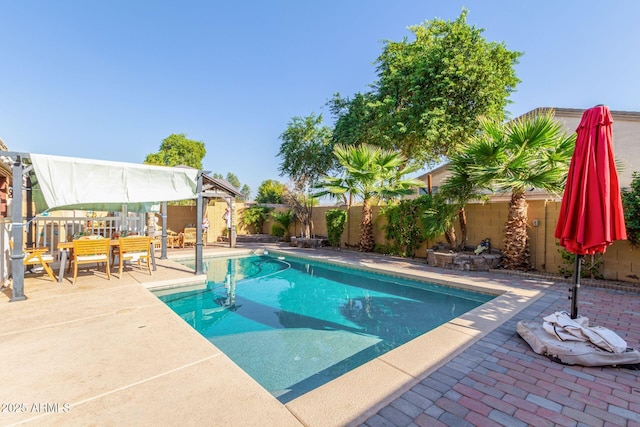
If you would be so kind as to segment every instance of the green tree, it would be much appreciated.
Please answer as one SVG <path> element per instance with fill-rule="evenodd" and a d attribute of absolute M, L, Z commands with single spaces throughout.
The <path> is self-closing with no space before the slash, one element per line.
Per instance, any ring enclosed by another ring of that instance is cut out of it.
<path fill-rule="evenodd" d="M 159 152 L 148 154 L 144 162 L 145 164 L 167 166 L 176 166 L 183 165 L 195 168 L 202 171 L 202 160 L 206 154 L 205 144 L 203 142 L 189 139 L 187 139 L 185 134 L 173 134 L 162 141 Z"/>
<path fill-rule="evenodd" d="M 456 215 L 457 209 L 456 205 L 449 203 L 446 197 L 438 193 L 434 195 L 425 195 L 420 197 L 423 198 L 422 211 L 420 219 L 420 225 L 425 239 L 435 239 L 443 235 L 450 248 L 455 248 L 457 245 L 455 230 L 453 226 L 453 222 Z"/>
<path fill-rule="evenodd" d="M 513 68 L 522 53 L 508 50 L 503 43 L 488 42 L 481 36 L 484 30 L 466 24 L 467 9 L 463 9 L 456 21 L 436 19 L 409 28 L 415 37 L 411 41 L 406 38 L 400 42 L 386 41 L 382 54 L 377 59 L 378 80 L 372 86 L 374 90 L 365 94 L 358 94 L 350 101 L 337 95 L 330 104 L 336 119 L 335 139 L 337 143 L 350 144 L 366 142 L 388 149 L 400 150 L 405 157 L 420 163 L 435 163 L 465 142 L 480 129 L 479 117 L 501 121 L 510 95 L 519 81 Z"/>
<path fill-rule="evenodd" d="M 228 182 L 237 189 L 240 189 L 241 187 L 241 183 L 237 176 L 234 174 L 230 172 L 228 172 L 226 176 L 226 181 Z"/>
<path fill-rule="evenodd" d="M 262 182 L 257 191 L 256 202 L 260 203 L 264 203 L 279 204 L 283 203 L 283 195 L 286 190 L 286 185 L 281 183 L 276 180 L 269 179 Z"/>
<path fill-rule="evenodd" d="M 321 176 L 330 172 L 337 165 L 332 151 L 333 147 L 331 137 L 332 133 L 329 127 L 322 125 L 322 115 L 311 114 L 307 117 L 294 117 L 288 124 L 287 129 L 279 136 L 282 142 L 278 154 L 281 159 L 279 170 L 282 176 L 287 176 L 293 181 L 295 188 L 294 193 L 308 193 Z M 308 200 L 298 205 L 298 208 L 308 209 L 310 211 L 302 214 L 300 219 L 304 229 L 304 237 L 310 238 L 311 234 L 311 208 L 314 204 Z"/>
<path fill-rule="evenodd" d="M 506 123 L 483 121 L 483 133 L 475 137 L 465 151 L 473 161 L 468 165 L 469 178 L 479 186 L 500 193 L 511 191 L 508 219 L 505 228 L 503 255 L 503 265 L 509 269 L 530 270 L 529 243 L 527 231 L 527 215 L 526 190 L 532 188 L 542 189 L 558 195 L 563 190 L 575 142 L 576 133 L 569 135 L 565 134 L 561 124 L 555 121 L 552 112 L 526 116 Z"/>
<path fill-rule="evenodd" d="M 250 200 L 251 190 L 251 188 L 246 184 L 244 184 L 240 190 L 241 194 L 242 193 L 244 201 L 245 200 Z"/>
<path fill-rule="evenodd" d="M 438 191 L 438 195 L 443 198 L 443 201 L 452 205 L 450 211 L 455 215 L 457 214 L 460 226 L 460 241 L 457 240 L 455 230 L 453 226 L 453 220 L 450 221 L 442 217 L 448 210 L 441 206 L 436 216 L 450 225 L 445 232 L 445 236 L 451 249 L 457 251 L 464 250 L 467 244 L 467 219 L 465 205 L 472 200 L 486 200 L 487 196 L 481 194 L 481 188 L 471 179 L 470 172 L 470 168 L 474 165 L 475 159 L 463 150 L 449 157 L 449 161 L 448 168 L 450 173 L 443 181 L 439 187 Z"/>
<path fill-rule="evenodd" d="M 268 217 L 271 209 L 266 207 L 256 206 L 252 206 L 244 209 L 242 213 L 242 221 L 244 225 L 252 228 L 256 234 L 262 233 L 264 223 Z"/>
<path fill-rule="evenodd" d="M 362 200 L 362 220 L 360 228 L 360 239 L 359 246 L 361 251 L 370 252 L 374 247 L 372 204 L 385 200 L 391 200 L 400 196 L 411 194 L 415 188 L 424 186 L 423 182 L 415 178 L 404 178 L 407 174 L 417 171 L 419 166 L 405 166 L 407 161 L 400 153 L 365 144 L 345 147 L 339 144 L 334 147 L 334 154 L 344 171 L 342 175 L 335 177 L 326 176 L 316 185 L 320 190 L 315 196 L 350 194 Z"/>
<path fill-rule="evenodd" d="M 284 235 L 283 237 L 285 241 L 290 241 L 290 227 L 293 223 L 295 218 L 294 212 L 290 209 L 285 211 L 275 211 L 271 212 L 271 216 L 274 221 L 280 225 L 281 225 L 284 230 Z"/>

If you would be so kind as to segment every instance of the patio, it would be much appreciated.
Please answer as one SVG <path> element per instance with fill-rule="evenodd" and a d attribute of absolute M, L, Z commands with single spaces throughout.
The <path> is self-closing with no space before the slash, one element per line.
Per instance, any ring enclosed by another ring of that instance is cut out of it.
<path fill-rule="evenodd" d="M 494 273 L 445 271 L 427 266 L 424 262 L 346 251 L 271 246 L 269 248 L 298 252 L 338 262 L 348 262 L 391 270 L 398 274 L 418 274 L 422 277 L 514 289 L 513 308 L 482 314 L 444 327 L 414 341 L 411 351 L 399 349 L 283 406 L 215 347 L 188 326 L 145 288 L 172 283 L 202 283 L 205 279 L 172 260 L 181 257 L 193 257 L 193 249 L 169 251 L 169 260 L 157 260 L 157 269 L 152 276 L 136 269 L 128 271 L 122 279 L 87 276 L 78 278 L 77 285 L 53 283 L 45 274 L 25 275 L 26 301 L 10 303 L 11 289 L 0 293 L 1 340 L 0 355 L 7 365 L 0 375 L 2 408 L 0 424 L 99 425 L 315 425 L 320 426 L 359 425 L 375 426 L 386 425 L 512 425 L 640 425 L 640 371 L 618 368 L 590 368 L 557 364 L 533 352 L 515 332 L 515 324 L 522 319 L 539 319 L 544 314 L 569 308 L 567 284 Z M 617 290 L 582 287 L 580 313 L 620 334 L 632 348 L 640 345 L 640 294 Z M 235 249 L 209 245 L 204 250 L 206 256 L 247 251 L 263 246 L 244 245 Z"/>

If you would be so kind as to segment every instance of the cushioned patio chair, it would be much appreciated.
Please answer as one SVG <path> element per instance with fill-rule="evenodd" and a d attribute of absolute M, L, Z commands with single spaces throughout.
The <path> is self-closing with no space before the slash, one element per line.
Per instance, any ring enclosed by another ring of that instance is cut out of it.
<path fill-rule="evenodd" d="M 89 239 L 78 239 L 73 241 L 73 259 L 74 271 L 73 284 L 75 284 L 77 278 L 78 266 L 81 264 L 99 264 L 104 263 L 107 277 L 110 281 L 110 239 L 104 238 L 93 238 Z"/>
<path fill-rule="evenodd" d="M 141 260 L 146 261 L 146 268 L 150 275 L 152 274 L 150 265 L 151 255 L 151 236 L 131 236 L 127 237 L 119 238 L 118 242 L 119 250 L 118 259 L 119 257 L 119 278 L 121 278 L 125 261 L 137 261 L 138 266 L 142 267 Z"/>

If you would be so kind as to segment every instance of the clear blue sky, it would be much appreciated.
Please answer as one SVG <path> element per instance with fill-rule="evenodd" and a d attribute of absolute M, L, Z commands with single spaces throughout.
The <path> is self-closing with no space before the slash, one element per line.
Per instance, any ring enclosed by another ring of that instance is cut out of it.
<path fill-rule="evenodd" d="M 438 17 L 453 21 L 465 6 L 469 11 L 467 22 L 483 29 L 486 40 L 506 43 L 509 49 L 525 52 L 515 70 L 521 81 L 508 109 L 514 117 L 540 106 L 587 108 L 602 102 L 613 110 L 640 111 L 640 29 L 640 1 L 546 0 L 468 0 L 463 2 L 455 0 L 350 0 L 214 1 L 115 0 L 101 1 L 61 0 L 0 0 L 0 135 L 9 150 L 141 163 L 150 152 L 157 152 L 163 139 L 175 132 L 206 143 L 205 169 L 222 174 L 232 172 L 255 192 L 264 179 L 288 180 L 278 175 L 280 136 L 292 117 L 322 114 L 330 125 L 330 116 L 325 104 L 336 91 L 347 97 L 366 90 L 376 80 L 374 61 L 382 50 L 382 41 L 412 37 L 407 27 Z"/>

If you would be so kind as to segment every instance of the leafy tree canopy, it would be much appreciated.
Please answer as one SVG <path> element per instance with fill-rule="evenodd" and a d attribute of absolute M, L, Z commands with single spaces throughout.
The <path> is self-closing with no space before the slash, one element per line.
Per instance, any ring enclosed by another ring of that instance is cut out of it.
<path fill-rule="evenodd" d="M 241 183 L 237 176 L 234 174 L 230 172 L 228 172 L 226 176 L 226 181 L 228 182 L 236 188 L 239 189 L 241 188 Z"/>
<path fill-rule="evenodd" d="M 242 193 L 244 200 L 249 200 L 251 195 L 251 188 L 246 184 L 244 184 L 240 190 L 241 194 Z"/>
<path fill-rule="evenodd" d="M 358 94 L 351 100 L 336 95 L 330 103 L 332 113 L 336 116 L 335 138 L 338 143 L 350 145 L 365 141 L 389 149 L 400 150 L 405 157 L 417 162 L 433 164 L 450 154 L 480 129 L 479 117 L 502 121 L 509 96 L 519 81 L 513 68 L 522 53 L 508 50 L 503 43 L 488 42 L 481 36 L 484 30 L 466 24 L 467 9 L 463 9 L 460 16 L 454 21 L 435 19 L 409 28 L 416 38 L 410 42 L 407 38 L 400 42 L 387 41 L 377 61 L 378 81 L 372 85 L 373 90 L 365 94 Z"/>
<path fill-rule="evenodd" d="M 262 182 L 257 191 L 256 202 L 261 203 L 266 203 L 279 204 L 283 203 L 283 196 L 286 190 L 286 185 L 279 182 L 280 181 L 274 180 L 269 179 Z"/>
<path fill-rule="evenodd" d="M 281 159 L 279 170 L 281 175 L 290 177 L 298 188 L 305 189 L 317 182 L 320 177 L 328 173 L 337 165 L 333 153 L 333 145 L 331 139 L 332 132 L 329 127 L 322 125 L 322 115 L 317 116 L 313 113 L 307 117 L 294 117 L 288 124 L 287 129 L 280 135 L 281 143 L 278 155 Z"/>
<path fill-rule="evenodd" d="M 199 141 L 188 139 L 185 134 L 172 134 L 164 139 L 161 144 L 160 149 L 157 153 L 152 153 L 147 156 L 144 162 L 145 164 L 165 166 L 174 166 L 185 165 L 199 170 L 203 170 L 202 161 L 206 153 L 205 144 Z"/>

